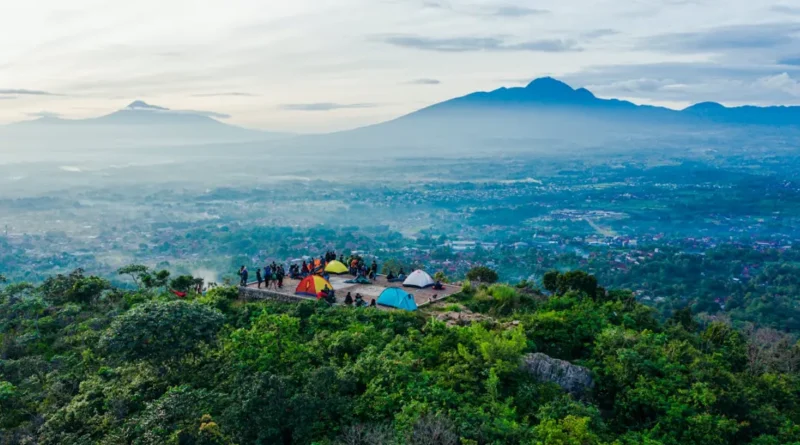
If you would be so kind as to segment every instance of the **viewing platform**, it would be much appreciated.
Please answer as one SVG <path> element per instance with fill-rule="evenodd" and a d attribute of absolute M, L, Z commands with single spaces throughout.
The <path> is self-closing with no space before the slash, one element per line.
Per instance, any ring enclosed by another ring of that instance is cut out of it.
<path fill-rule="evenodd" d="M 384 275 L 380 275 L 369 284 L 345 283 L 354 277 L 346 275 L 331 275 L 329 280 L 335 291 L 337 304 L 344 305 L 344 299 L 349 291 L 354 299 L 356 294 L 361 294 L 367 304 L 373 299 L 377 299 L 384 290 L 392 287 L 401 288 L 413 296 L 417 306 L 421 307 L 446 298 L 460 291 L 461 287 L 456 285 L 444 284 L 444 290 L 438 290 L 431 288 L 424 288 L 404 287 L 401 282 L 389 282 Z M 294 294 L 300 280 L 286 277 L 283 282 L 283 288 L 276 288 L 271 281 L 269 289 L 264 288 L 263 282 L 259 290 L 257 282 L 251 282 L 245 287 L 240 287 L 240 297 L 246 299 L 270 299 L 287 302 L 295 302 L 305 300 L 316 300 L 312 297 Z M 385 307 L 377 306 L 381 308 L 390 309 Z"/>

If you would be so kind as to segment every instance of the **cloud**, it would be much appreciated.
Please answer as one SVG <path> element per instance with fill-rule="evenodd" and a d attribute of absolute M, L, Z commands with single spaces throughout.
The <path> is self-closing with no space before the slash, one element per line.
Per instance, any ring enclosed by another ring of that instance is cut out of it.
<path fill-rule="evenodd" d="M 425 0 L 421 2 L 422 8 L 445 10 L 458 14 L 480 17 L 497 17 L 502 18 L 525 17 L 536 15 L 550 14 L 549 10 L 520 6 L 511 4 L 497 5 L 490 5 L 482 7 L 475 7 L 457 8 L 447 1 L 441 0 Z"/>
<path fill-rule="evenodd" d="M 794 79 L 787 73 L 785 72 L 780 74 L 761 78 L 757 80 L 757 84 L 765 88 L 776 90 L 796 97 L 800 97 L 800 81 Z"/>
<path fill-rule="evenodd" d="M 193 94 L 192 97 L 226 97 L 224 96 L 231 97 L 254 97 L 258 95 L 242 92 L 219 92 L 217 93 L 207 93 Z"/>
<path fill-rule="evenodd" d="M 551 39 L 532 40 L 519 43 L 510 43 L 496 37 L 463 37 L 443 38 L 409 35 L 392 35 L 380 38 L 383 42 L 395 46 L 429 51 L 444 52 L 496 52 L 519 51 L 548 52 L 559 52 L 582 51 L 575 40 Z"/>
<path fill-rule="evenodd" d="M 777 61 L 778 64 L 783 65 L 787 65 L 800 66 L 800 55 L 796 56 L 793 56 L 782 58 Z"/>
<path fill-rule="evenodd" d="M 350 104 L 321 102 L 323 103 L 288 104 L 283 104 L 278 108 L 289 111 L 329 111 L 341 109 L 359 109 L 376 107 L 378 104 L 366 103 L 356 103 Z"/>
<path fill-rule="evenodd" d="M 796 103 L 792 98 L 797 96 L 796 83 L 800 76 L 800 66 L 782 66 L 755 64 L 731 64 L 708 62 L 672 62 L 634 65 L 614 65 L 595 67 L 559 77 L 574 87 L 582 86 L 602 97 L 630 98 L 638 101 L 679 103 L 692 103 L 704 101 L 713 101 L 730 104 L 754 104 L 761 105 Z"/>
<path fill-rule="evenodd" d="M 642 46 L 643 49 L 680 53 L 695 53 L 745 49 L 766 49 L 792 45 L 797 39 L 794 35 L 800 31 L 800 23 L 769 23 L 756 25 L 739 25 L 714 28 L 702 31 L 692 32 L 662 34 L 648 38 Z"/>
<path fill-rule="evenodd" d="M 595 39 L 613 35 L 616 35 L 620 33 L 618 30 L 607 28 L 601 28 L 603 29 L 598 29 L 582 33 L 581 36 L 586 39 Z"/>
<path fill-rule="evenodd" d="M 31 117 L 46 118 L 58 118 L 62 115 L 56 112 L 46 111 L 38 111 L 40 112 L 36 112 L 26 113 L 26 115 Z"/>
<path fill-rule="evenodd" d="M 18 89 L 0 89 L 0 95 L 56 95 L 56 94 L 38 90 Z"/>
<path fill-rule="evenodd" d="M 547 10 L 516 6 L 512 5 L 498 7 L 490 11 L 490 15 L 501 17 L 524 17 L 528 16 L 537 15 L 547 14 L 550 12 Z"/>
<path fill-rule="evenodd" d="M 211 111 L 193 110 L 169 110 L 168 113 L 177 114 L 189 114 L 209 117 L 219 119 L 226 119 L 231 118 L 231 115 L 223 113 L 215 112 Z"/>
<path fill-rule="evenodd" d="M 18 98 L 15 96 L 6 96 L 0 95 L 0 100 L 13 100 Z"/>
<path fill-rule="evenodd" d="M 441 84 L 441 81 L 437 79 L 427 78 L 419 78 L 421 79 L 416 79 L 406 82 L 406 84 L 415 85 L 436 85 Z"/>
<path fill-rule="evenodd" d="M 770 9 L 775 12 L 783 14 L 794 15 L 800 15 L 800 7 L 791 6 L 785 5 L 773 5 Z"/>

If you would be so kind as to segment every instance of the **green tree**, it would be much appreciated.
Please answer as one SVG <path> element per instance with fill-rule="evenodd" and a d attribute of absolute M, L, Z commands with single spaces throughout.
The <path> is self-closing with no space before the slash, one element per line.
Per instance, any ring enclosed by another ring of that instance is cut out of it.
<path fill-rule="evenodd" d="M 557 282 L 557 292 L 559 295 L 563 295 L 570 291 L 574 291 L 583 293 L 591 299 L 597 299 L 599 292 L 597 278 L 583 271 L 575 270 L 558 275 Z"/>
<path fill-rule="evenodd" d="M 162 288 L 166 287 L 170 276 L 170 272 L 166 270 L 158 270 L 160 271 L 150 272 L 146 273 L 141 276 L 141 281 L 144 286 L 149 289 Z"/>
<path fill-rule="evenodd" d="M 449 279 L 448 278 L 443 271 L 437 271 L 433 276 L 433 280 L 439 281 L 443 283 L 449 283 Z"/>
<path fill-rule="evenodd" d="M 182 275 L 170 280 L 170 288 L 179 291 L 184 292 L 188 292 L 196 287 L 196 282 L 193 276 L 189 275 Z"/>
<path fill-rule="evenodd" d="M 110 354 L 123 360 L 144 360 L 153 363 L 176 361 L 188 353 L 196 352 L 203 343 L 211 343 L 215 341 L 217 333 L 222 325 L 223 317 L 221 313 L 206 306 L 182 301 L 148 302 L 134 308 L 116 319 L 101 339 L 101 348 Z"/>
<path fill-rule="evenodd" d="M 543 277 L 543 285 L 546 290 L 554 294 L 558 291 L 558 281 L 561 274 L 557 271 L 553 270 L 545 273 Z"/>
<path fill-rule="evenodd" d="M 476 266 L 469 270 L 466 275 L 466 278 L 471 281 L 477 281 L 481 283 L 485 283 L 490 284 L 497 282 L 498 278 L 499 278 L 497 272 L 485 266 Z"/>
<path fill-rule="evenodd" d="M 142 278 L 149 273 L 149 269 L 145 266 L 140 264 L 131 264 L 117 270 L 118 275 L 128 275 L 136 285 L 140 289 L 142 286 Z"/>

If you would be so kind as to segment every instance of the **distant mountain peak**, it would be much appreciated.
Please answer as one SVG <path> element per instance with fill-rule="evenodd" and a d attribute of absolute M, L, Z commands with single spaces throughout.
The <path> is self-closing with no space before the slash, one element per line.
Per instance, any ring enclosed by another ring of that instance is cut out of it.
<path fill-rule="evenodd" d="M 129 105 L 124 109 L 129 110 L 139 110 L 160 111 L 167 111 L 170 109 L 162 107 L 149 104 L 141 100 L 136 100 Z"/>
<path fill-rule="evenodd" d="M 720 103 L 707 101 L 708 102 L 702 102 L 698 103 L 686 108 L 684 111 L 689 110 L 705 111 L 712 110 L 719 110 L 727 108 Z"/>
<path fill-rule="evenodd" d="M 526 89 L 554 91 L 559 91 L 570 92 L 575 90 L 567 84 L 549 76 L 535 79 L 529 83 L 526 87 Z"/>

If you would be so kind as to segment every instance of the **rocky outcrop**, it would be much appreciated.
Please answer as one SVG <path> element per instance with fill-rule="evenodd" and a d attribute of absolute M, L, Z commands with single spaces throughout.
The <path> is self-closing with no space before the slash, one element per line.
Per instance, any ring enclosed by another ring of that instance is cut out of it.
<path fill-rule="evenodd" d="M 482 315 L 474 313 L 463 308 L 460 312 L 451 311 L 438 314 L 436 318 L 440 321 L 445 322 L 448 327 L 459 326 L 467 326 L 473 323 L 490 319 Z"/>
<path fill-rule="evenodd" d="M 590 370 L 584 367 L 574 365 L 566 361 L 552 358 L 542 353 L 534 353 L 525 355 L 523 362 L 523 368 L 538 379 L 543 381 L 555 383 L 562 387 L 566 391 L 578 398 L 585 397 L 594 385 Z"/>

